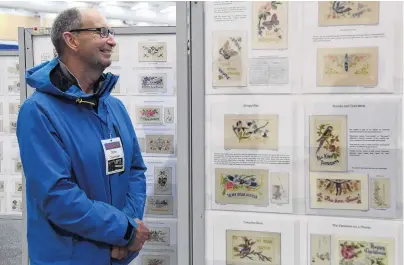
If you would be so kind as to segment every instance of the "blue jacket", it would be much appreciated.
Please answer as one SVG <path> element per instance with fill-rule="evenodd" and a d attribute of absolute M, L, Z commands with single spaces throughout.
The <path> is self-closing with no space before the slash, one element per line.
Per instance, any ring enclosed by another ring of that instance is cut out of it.
<path fill-rule="evenodd" d="M 29 70 L 26 75 L 27 84 L 37 91 L 21 105 L 17 123 L 17 133 L 21 159 L 26 180 L 27 222 L 28 229 L 27 234 L 30 265 L 89 265 L 129 264 L 139 253 L 130 253 L 129 257 L 122 261 L 111 260 L 111 246 L 126 246 L 135 233 L 136 223 L 133 218 L 143 219 L 146 194 L 145 174 L 146 168 L 142 158 L 134 129 L 128 114 L 122 102 L 109 94 L 119 78 L 110 73 L 105 74 L 100 78 L 97 91 L 93 94 L 85 94 L 78 86 L 70 84 L 60 73 L 60 62 L 56 58 L 49 62 L 45 62 Z M 100 141 L 110 137 L 110 133 L 115 137 L 121 137 L 125 158 L 125 172 L 106 176 L 105 155 Z"/>

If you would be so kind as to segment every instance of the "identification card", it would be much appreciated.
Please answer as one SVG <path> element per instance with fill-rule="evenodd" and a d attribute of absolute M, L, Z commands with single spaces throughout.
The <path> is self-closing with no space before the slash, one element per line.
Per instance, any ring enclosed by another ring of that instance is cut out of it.
<path fill-rule="evenodd" d="M 124 154 L 121 141 L 119 137 L 114 138 L 105 140 L 101 140 L 104 151 L 106 162 L 106 174 L 108 175 L 125 171 L 124 166 Z"/>

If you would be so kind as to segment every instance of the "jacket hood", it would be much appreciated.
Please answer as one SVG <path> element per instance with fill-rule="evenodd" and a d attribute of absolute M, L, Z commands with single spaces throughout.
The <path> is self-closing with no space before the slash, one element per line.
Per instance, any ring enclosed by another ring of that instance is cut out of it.
<path fill-rule="evenodd" d="M 81 98 L 83 99 L 91 97 L 97 94 L 100 99 L 109 96 L 117 81 L 119 77 L 109 73 L 104 74 L 99 78 L 103 79 L 98 88 L 96 93 L 92 94 L 86 94 L 81 88 L 76 85 L 71 85 L 65 90 L 61 89 L 53 84 L 51 80 L 51 76 L 59 66 L 59 57 L 56 57 L 50 61 L 45 62 L 28 70 L 26 74 L 26 80 L 27 84 L 36 90 L 45 93 L 63 97 L 75 100 Z"/>

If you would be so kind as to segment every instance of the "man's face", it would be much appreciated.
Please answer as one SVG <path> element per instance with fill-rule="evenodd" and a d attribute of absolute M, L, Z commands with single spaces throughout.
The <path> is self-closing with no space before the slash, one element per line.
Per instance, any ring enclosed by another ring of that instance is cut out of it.
<path fill-rule="evenodd" d="M 109 35 L 103 38 L 98 31 L 83 31 L 76 35 L 79 44 L 77 51 L 79 57 L 91 67 L 93 67 L 104 70 L 111 65 L 111 56 L 113 48 L 117 45 L 113 37 Z M 83 29 L 90 28 L 97 28 L 104 27 L 109 28 L 106 18 L 97 11 L 94 10 L 82 11 L 83 26 L 82 27 Z"/>

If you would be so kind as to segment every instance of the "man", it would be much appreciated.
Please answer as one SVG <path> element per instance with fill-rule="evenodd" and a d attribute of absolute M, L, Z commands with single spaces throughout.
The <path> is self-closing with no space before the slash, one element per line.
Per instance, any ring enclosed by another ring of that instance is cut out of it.
<path fill-rule="evenodd" d="M 34 88 L 36 92 L 21 105 L 17 125 L 17 134 L 26 183 L 28 231 L 27 235 L 30 265 L 88 265 L 129 264 L 136 256 L 149 236 L 149 231 L 142 221 L 146 198 L 145 175 L 146 168 L 142 158 L 134 129 L 124 105 L 109 94 L 116 84 L 118 77 L 110 73 L 102 74 L 111 63 L 111 54 L 116 43 L 105 18 L 97 10 L 72 8 L 62 12 L 55 20 L 51 33 L 52 42 L 59 56 L 29 70 L 26 75 L 27 84 Z"/>

